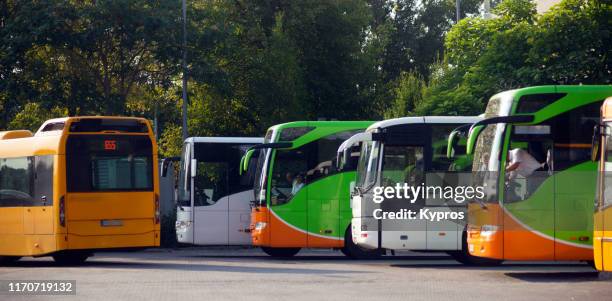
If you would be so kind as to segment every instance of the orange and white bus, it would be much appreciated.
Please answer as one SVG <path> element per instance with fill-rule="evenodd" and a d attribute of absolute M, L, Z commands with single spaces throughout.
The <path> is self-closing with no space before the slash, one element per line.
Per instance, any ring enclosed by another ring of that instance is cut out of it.
<path fill-rule="evenodd" d="M 35 135 L 26 130 L 0 132 L 0 261 L 7 262 L 15 261 L 24 256 L 52 256 L 56 262 L 63 264 L 75 264 L 83 262 L 97 250 L 123 248 L 141 248 L 160 246 L 159 192 L 156 143 L 147 119 L 122 117 L 69 117 L 49 120 L 42 125 Z"/>
<path fill-rule="evenodd" d="M 594 252 L 594 260 L 596 268 L 600 271 L 612 272 L 612 96 L 605 100 L 601 110 L 601 123 L 595 137 L 599 139 L 599 147 L 593 151 L 598 153 L 599 159 L 598 197 L 597 197 L 594 220 L 593 246 Z"/>

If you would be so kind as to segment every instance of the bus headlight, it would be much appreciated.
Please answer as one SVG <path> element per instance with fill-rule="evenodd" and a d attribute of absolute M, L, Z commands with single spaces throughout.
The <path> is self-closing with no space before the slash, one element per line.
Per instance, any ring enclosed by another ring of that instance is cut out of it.
<path fill-rule="evenodd" d="M 480 230 L 480 235 L 482 236 L 489 237 L 496 233 L 498 231 L 499 227 L 494 225 L 483 225 Z"/>
<path fill-rule="evenodd" d="M 255 225 L 255 230 L 260 231 L 264 229 L 267 225 L 267 223 L 265 222 L 257 222 Z"/>
<path fill-rule="evenodd" d="M 190 221 L 176 221 L 175 227 L 177 231 L 186 231 L 187 229 L 187 228 L 191 227 L 192 222 Z"/>

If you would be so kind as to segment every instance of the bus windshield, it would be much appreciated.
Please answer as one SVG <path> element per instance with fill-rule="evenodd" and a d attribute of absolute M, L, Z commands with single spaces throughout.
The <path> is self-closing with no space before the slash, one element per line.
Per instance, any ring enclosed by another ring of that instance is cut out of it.
<path fill-rule="evenodd" d="M 356 187 L 362 188 L 366 177 L 366 170 L 367 164 L 371 151 L 373 141 L 369 140 L 367 141 L 363 141 L 357 168 L 356 183 Z"/>
<path fill-rule="evenodd" d="M 359 163 L 357 167 L 357 176 L 356 187 L 361 190 L 362 193 L 367 191 L 373 187 L 376 183 L 377 177 L 377 170 L 379 158 L 379 154 L 380 142 L 371 141 L 371 140 L 369 141 L 363 141 L 362 148 L 360 154 Z"/>
<path fill-rule="evenodd" d="M 258 155 L 257 161 L 257 165 L 254 176 L 254 185 L 253 187 L 256 205 L 264 205 L 266 197 L 266 188 L 267 174 L 268 172 L 267 167 L 271 150 L 269 149 L 262 149 Z M 266 134 L 264 138 L 264 143 L 270 143 L 272 140 L 273 131 L 269 130 Z"/>
<path fill-rule="evenodd" d="M 178 185 L 177 189 L 178 195 L 178 206 L 191 206 L 191 179 L 190 172 L 191 154 L 191 149 L 190 144 L 186 143 L 183 146 L 181 154 L 181 159 L 179 167 Z"/>
<path fill-rule="evenodd" d="M 473 166 L 472 169 L 477 183 L 481 183 L 485 187 L 486 201 L 497 201 L 497 177 L 500 167 L 500 158 L 504 132 L 507 124 L 498 124 L 490 125 L 485 127 L 479 136 L 475 146 Z M 499 116 L 508 116 L 512 102 L 512 98 L 505 98 L 495 97 L 490 100 L 485 111 L 485 118 L 489 118 Z"/>
<path fill-rule="evenodd" d="M 131 191 L 153 191 L 153 171 L 152 144 L 149 136 L 121 135 L 72 135 L 68 137 L 66 150 L 67 186 L 69 192 Z"/>

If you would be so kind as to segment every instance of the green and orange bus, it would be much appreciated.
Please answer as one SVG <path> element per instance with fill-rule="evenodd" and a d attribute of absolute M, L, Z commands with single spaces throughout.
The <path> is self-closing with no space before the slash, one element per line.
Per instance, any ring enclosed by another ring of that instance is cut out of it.
<path fill-rule="evenodd" d="M 46 121 L 34 135 L 26 130 L 0 132 L 0 261 L 13 262 L 24 256 L 52 256 L 58 263 L 71 264 L 83 262 L 97 250 L 143 248 L 160 246 L 160 217 L 156 143 L 148 121 L 141 118 L 103 117 L 69 117 Z"/>
<path fill-rule="evenodd" d="M 362 249 L 353 243 L 351 236 L 351 228 L 350 189 L 355 180 L 358 157 L 354 157 L 340 168 L 336 165 L 338 147 L 347 139 L 364 130 L 374 122 L 366 121 L 305 121 L 285 123 L 273 126 L 267 131 L 263 144 L 253 147 L 260 150 L 254 186 L 255 200 L 252 207 L 251 232 L 254 246 L 259 246 L 269 255 L 282 257 L 293 256 L 302 248 L 340 248 L 347 256 L 358 257 L 375 256 L 379 251 Z M 245 156 L 243 167 L 248 165 L 250 150 Z"/>
<path fill-rule="evenodd" d="M 474 155 L 473 170 L 477 185 L 482 185 L 486 191 L 486 199 L 468 204 L 468 247 L 471 255 L 502 260 L 570 260 L 593 261 L 593 205 L 596 190 L 597 164 L 591 160 L 591 144 L 593 129 L 600 119 L 600 108 L 605 98 L 612 95 L 612 86 L 558 86 L 531 87 L 503 92 L 491 97 L 486 108 L 485 119 L 472 125 L 468 139 L 467 152 Z"/>

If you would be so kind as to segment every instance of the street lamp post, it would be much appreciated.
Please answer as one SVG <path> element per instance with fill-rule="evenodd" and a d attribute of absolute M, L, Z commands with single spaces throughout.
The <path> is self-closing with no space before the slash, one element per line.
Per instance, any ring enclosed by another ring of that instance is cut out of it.
<path fill-rule="evenodd" d="M 187 46 L 186 13 L 186 0 L 182 0 L 182 10 L 183 42 L 183 46 L 182 67 L 183 71 L 182 86 L 182 97 L 183 101 L 182 108 L 182 135 L 183 141 L 188 138 L 187 117 L 188 102 L 187 85 L 187 50 Z"/>
<path fill-rule="evenodd" d="M 459 22 L 461 17 L 460 10 L 460 0 L 455 0 L 456 4 L 456 20 L 457 24 Z"/>

